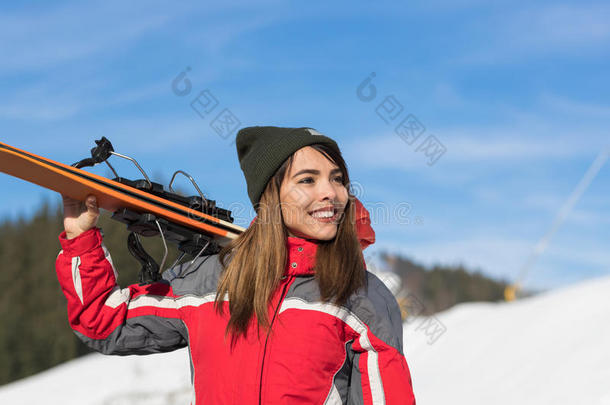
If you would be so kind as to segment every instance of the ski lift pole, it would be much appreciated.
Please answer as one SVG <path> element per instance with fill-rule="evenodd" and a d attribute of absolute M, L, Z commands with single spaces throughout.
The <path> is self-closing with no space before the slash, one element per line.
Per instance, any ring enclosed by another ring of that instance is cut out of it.
<path fill-rule="evenodd" d="M 530 271 L 539 256 L 545 251 L 549 244 L 552 237 L 557 231 L 578 201 L 590 185 L 610 156 L 610 147 L 605 147 L 597 156 L 583 176 L 576 187 L 561 208 L 554 220 L 550 228 L 538 242 L 522 267 L 519 275 L 516 281 L 505 288 L 504 295 L 506 301 L 513 301 L 516 297 L 521 288 L 523 281 Z"/>

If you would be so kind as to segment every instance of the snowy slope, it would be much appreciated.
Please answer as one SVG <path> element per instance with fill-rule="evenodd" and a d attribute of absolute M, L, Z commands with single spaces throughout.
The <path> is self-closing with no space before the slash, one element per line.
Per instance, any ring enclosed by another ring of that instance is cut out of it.
<path fill-rule="evenodd" d="M 418 405 L 433 404 L 555 404 L 610 405 L 610 278 L 602 278 L 512 303 L 491 304 L 487 303 L 462 304 L 431 318 L 419 318 L 405 324 L 405 352 L 411 371 Z M 167 354 L 122 357 L 91 355 L 67 363 L 37 375 L 0 388 L 0 404 L 123 405 L 159 405 L 188 404 L 190 397 L 190 371 L 187 352 L 182 350 Z"/>
<path fill-rule="evenodd" d="M 459 305 L 435 316 L 446 330 L 440 337 L 431 332 L 427 335 L 420 319 L 405 325 L 405 354 L 411 370 L 415 394 L 419 404 L 538 404 L 599 404 L 610 405 L 610 278 L 600 278 L 512 303 L 475 303 Z"/>
<path fill-rule="evenodd" d="M 170 353 L 142 356 L 105 356 L 98 354 L 92 354 L 65 363 L 52 369 L 13 383 L 0 387 L 0 404 L 23 405 L 45 404 L 56 405 L 188 405 L 191 397 L 190 372 L 188 352 L 183 349 Z"/>

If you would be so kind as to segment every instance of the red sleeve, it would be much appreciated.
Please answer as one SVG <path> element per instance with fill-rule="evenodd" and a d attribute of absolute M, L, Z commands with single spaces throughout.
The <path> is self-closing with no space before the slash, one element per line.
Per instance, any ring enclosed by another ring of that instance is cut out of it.
<path fill-rule="evenodd" d="M 404 355 L 374 336 L 369 329 L 368 336 L 371 347 L 362 347 L 359 340 L 354 342 L 353 349 L 362 353 L 359 358 L 359 363 L 353 367 L 358 367 L 361 377 L 362 393 L 364 404 L 375 404 L 379 398 L 383 398 L 386 405 L 416 405 L 412 384 L 411 374 Z M 374 366 L 368 362 L 375 362 Z"/>
<path fill-rule="evenodd" d="M 410 371 L 403 353 L 403 325 L 398 304 L 389 289 L 376 277 L 370 274 L 365 298 L 350 308 L 359 321 L 353 323 L 355 331 L 359 334 L 352 344 L 352 349 L 357 355 L 353 363 L 352 372 L 358 373 L 355 380 L 360 382 L 360 398 L 358 403 L 369 404 L 383 403 L 388 405 L 399 404 L 415 405 L 415 399 Z"/>
<path fill-rule="evenodd" d="M 62 248 L 56 260 L 56 271 L 63 292 L 66 297 L 69 323 L 78 336 L 93 348 L 102 352 L 122 354 L 166 351 L 185 346 L 186 340 L 184 326 L 180 318 L 180 312 L 175 303 L 175 298 L 169 283 L 161 282 L 143 286 L 135 285 L 122 289 L 117 286 L 117 276 L 109 252 L 103 245 L 100 229 L 95 227 L 72 239 L 67 239 L 65 231 L 60 234 L 59 238 Z"/>

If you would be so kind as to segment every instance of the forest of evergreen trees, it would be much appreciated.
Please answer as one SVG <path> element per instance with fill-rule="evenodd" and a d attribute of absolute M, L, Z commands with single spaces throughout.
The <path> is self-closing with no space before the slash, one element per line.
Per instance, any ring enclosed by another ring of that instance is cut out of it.
<path fill-rule="evenodd" d="M 63 209 L 60 197 L 52 203 L 45 202 L 30 219 L 4 220 L 0 225 L 0 284 L 2 288 L 0 295 L 0 385 L 41 371 L 89 352 L 88 348 L 73 334 L 67 320 L 66 303 L 55 273 L 55 261 L 61 248 L 58 237 L 63 229 Z M 129 254 L 126 241 L 128 233 L 125 225 L 110 218 L 111 213 L 102 210 L 98 226 L 104 230 L 104 243 L 112 254 L 113 262 L 119 273 L 119 285 L 125 286 L 138 281 L 140 263 Z M 144 248 L 160 263 L 163 256 L 163 246 L 160 238 L 141 238 Z M 179 253 L 169 244 L 170 253 L 166 262 L 171 265 Z"/>
<path fill-rule="evenodd" d="M 35 373 L 90 352 L 75 336 L 67 323 L 66 302 L 55 275 L 55 260 L 60 250 L 58 236 L 63 229 L 63 217 L 60 197 L 54 202 L 44 202 L 35 214 L 28 219 L 4 220 L 0 225 L 0 283 L 2 290 L 0 297 L 0 385 Z M 383 257 L 388 266 L 401 277 L 407 290 L 423 302 L 428 315 L 446 309 L 460 302 L 481 300 L 488 301 L 501 300 L 505 283 L 492 280 L 478 273 L 472 273 L 463 268 L 437 267 L 427 269 L 406 259 L 387 254 Z M 104 229 L 104 242 L 110 252 L 119 275 L 119 285 L 124 286 L 137 282 L 140 265 L 128 252 L 126 241 L 128 233 L 124 224 L 112 220 L 109 213 L 102 210 L 98 226 Z M 145 249 L 160 263 L 163 253 L 163 246 L 160 238 L 142 238 Z M 178 255 L 177 249 L 170 245 L 170 252 L 166 264 L 172 264 Z"/>
<path fill-rule="evenodd" d="M 504 292 L 507 282 L 489 278 L 478 272 L 469 271 L 462 266 L 451 267 L 437 265 L 431 268 L 427 268 L 412 261 L 386 252 L 381 255 L 382 260 L 386 267 L 401 277 L 404 290 L 402 295 L 418 303 L 404 303 L 408 307 L 417 308 L 417 315 L 430 315 L 447 309 L 459 303 L 477 301 L 504 301 Z M 524 296 L 530 293 L 525 291 Z"/>

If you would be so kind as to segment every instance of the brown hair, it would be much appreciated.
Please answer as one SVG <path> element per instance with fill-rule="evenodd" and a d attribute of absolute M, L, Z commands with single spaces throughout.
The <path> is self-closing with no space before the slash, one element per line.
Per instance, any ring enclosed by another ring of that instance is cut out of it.
<path fill-rule="evenodd" d="M 255 208 L 257 216 L 254 222 L 238 237 L 225 246 L 218 255 L 223 268 L 215 300 L 215 308 L 219 314 L 223 314 L 222 299 L 228 293 L 230 318 L 224 335 L 231 333 L 233 344 L 241 335 L 245 335 L 249 325 L 256 315 L 258 330 L 268 328 L 269 322 L 267 314 L 269 302 L 284 273 L 287 262 L 286 240 L 288 233 L 282 217 L 279 190 L 285 175 L 290 171 L 294 157 L 293 153 L 280 167 L 267 184 L 259 203 Z M 339 306 L 344 305 L 349 296 L 365 284 L 364 261 L 357 236 L 355 224 L 355 206 L 352 193 L 348 192 L 349 197 L 335 237 L 330 241 L 318 241 L 314 271 L 319 287 L 322 301 L 331 302 Z M 349 190 L 350 186 L 347 168 L 340 152 L 321 144 L 310 145 L 339 167 L 343 175 L 343 183 Z"/>

